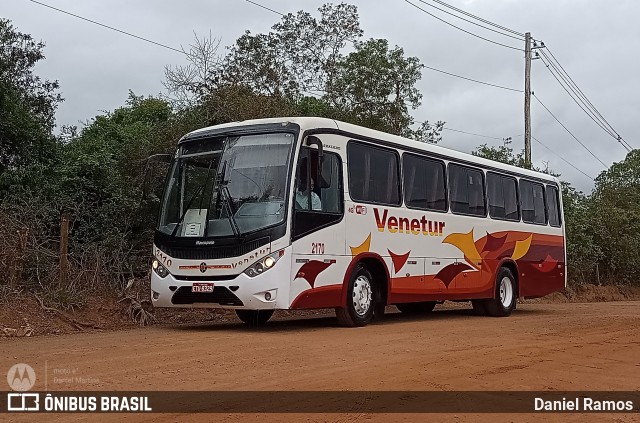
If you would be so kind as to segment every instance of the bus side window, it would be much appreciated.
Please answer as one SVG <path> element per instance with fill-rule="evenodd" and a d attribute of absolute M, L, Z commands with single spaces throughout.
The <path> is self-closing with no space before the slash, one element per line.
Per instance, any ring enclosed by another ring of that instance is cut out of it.
<path fill-rule="evenodd" d="M 439 161 L 407 153 L 403 155 L 403 168 L 404 188 L 405 204 L 410 207 L 428 210 L 443 211 L 447 211 L 446 198 L 446 191 L 444 174 L 445 172 L 445 166 L 444 162 Z"/>
<path fill-rule="evenodd" d="M 317 194 L 314 190 L 312 179 L 309 174 L 310 170 L 309 155 L 309 150 L 305 148 L 300 151 L 294 184 L 294 201 L 295 209 L 305 210 L 320 209 L 320 200 Z"/>
<path fill-rule="evenodd" d="M 344 207 L 342 183 L 342 164 L 340 158 L 336 153 L 324 152 L 321 172 L 329 186 L 322 187 L 316 182 L 321 175 L 317 175 L 318 154 L 316 150 L 303 147 L 300 153 L 295 175 L 293 235 L 294 240 L 341 221 Z"/>
<path fill-rule="evenodd" d="M 549 185 L 547 185 L 546 190 L 546 200 L 548 213 L 549 225 L 558 227 L 561 225 L 561 221 L 559 203 L 558 195 L 559 195 L 557 187 Z"/>
<path fill-rule="evenodd" d="M 516 221 L 520 220 L 517 192 L 517 182 L 515 178 L 496 174 L 492 172 L 487 172 L 487 189 L 489 205 L 489 212 L 491 217 L 495 219 L 513 220 Z"/>
<path fill-rule="evenodd" d="M 401 193 L 399 156 L 397 151 L 358 142 L 350 141 L 347 148 L 349 168 L 349 192 L 353 201 L 364 202 L 375 204 L 401 206 Z"/>
<path fill-rule="evenodd" d="M 305 148 L 300 153 L 295 180 L 295 188 L 294 192 L 296 197 L 295 208 L 298 209 L 336 213 L 342 213 L 342 204 L 340 192 L 340 162 L 338 156 L 333 153 L 324 153 L 321 169 L 321 174 L 317 175 L 318 151 Z M 325 182 L 322 184 L 319 183 L 321 179 Z"/>
<path fill-rule="evenodd" d="M 322 167 L 322 175 L 319 176 L 326 182 L 329 183 L 329 186 L 320 188 L 320 196 L 322 203 L 322 211 L 330 213 L 342 213 L 342 203 L 340 185 L 340 162 L 338 158 L 335 154 L 325 152 Z"/>
<path fill-rule="evenodd" d="M 453 213 L 472 215 L 481 217 L 486 216 L 484 189 L 484 175 L 481 170 L 467 167 L 455 164 L 449 164 L 449 172 L 451 207 Z"/>
<path fill-rule="evenodd" d="M 524 222 L 543 225 L 547 223 L 545 208 L 544 188 L 542 184 L 524 180 L 520 180 L 520 189 L 521 201 L 522 217 Z"/>

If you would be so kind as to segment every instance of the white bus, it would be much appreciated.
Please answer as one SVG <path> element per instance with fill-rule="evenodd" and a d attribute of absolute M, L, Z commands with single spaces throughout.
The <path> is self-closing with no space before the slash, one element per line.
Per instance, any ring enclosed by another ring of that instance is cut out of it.
<path fill-rule="evenodd" d="M 395 305 L 402 313 L 428 312 L 445 300 L 470 301 L 478 314 L 507 317 L 516 307 L 517 297 L 540 297 L 566 287 L 565 241 L 559 180 L 554 177 L 432 145 L 329 119 L 307 117 L 254 120 L 220 125 L 193 131 L 180 139 L 168 175 L 154 241 L 151 287 L 152 304 L 157 307 L 201 307 L 234 309 L 241 320 L 254 326 L 266 322 L 276 309 L 335 308 L 339 321 L 346 326 L 362 326 L 384 313 L 385 305 Z"/>

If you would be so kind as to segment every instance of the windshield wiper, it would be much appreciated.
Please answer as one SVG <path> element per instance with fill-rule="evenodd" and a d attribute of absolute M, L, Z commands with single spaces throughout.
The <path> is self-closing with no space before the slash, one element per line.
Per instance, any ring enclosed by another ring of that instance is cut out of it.
<path fill-rule="evenodd" d="M 240 238 L 240 231 L 237 222 L 234 217 L 234 211 L 231 204 L 232 200 L 227 184 L 228 182 L 223 181 L 219 186 L 219 193 L 222 195 L 224 204 L 227 208 L 227 216 L 231 227 L 234 234 L 236 238 Z"/>
<path fill-rule="evenodd" d="M 171 234 L 172 239 L 176 234 L 186 215 L 192 204 L 201 192 L 206 186 L 208 182 L 213 162 L 213 157 L 210 161 L 204 183 L 200 185 L 188 202 L 175 227 Z"/>
<path fill-rule="evenodd" d="M 229 220 L 230 226 L 236 238 L 240 238 L 240 232 L 238 224 L 234 217 L 235 212 L 232 205 L 232 197 L 229 192 L 227 184 L 228 185 L 229 181 L 225 179 L 227 164 L 227 160 L 224 160 L 219 166 L 216 179 L 217 184 L 218 198 L 222 197 L 223 206 L 226 208 L 227 214 L 227 219 Z"/>

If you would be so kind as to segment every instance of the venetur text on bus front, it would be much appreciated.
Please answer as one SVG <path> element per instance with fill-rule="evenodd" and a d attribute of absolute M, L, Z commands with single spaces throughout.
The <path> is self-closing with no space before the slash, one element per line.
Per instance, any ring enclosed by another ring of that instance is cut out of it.
<path fill-rule="evenodd" d="M 427 236 L 443 236 L 443 230 L 445 226 L 445 221 L 440 221 L 430 220 L 424 215 L 419 219 L 411 219 L 403 217 L 389 216 L 388 210 L 383 210 L 381 215 L 379 208 L 374 208 L 374 214 L 377 227 L 380 232 L 387 230 L 391 233 L 401 233 L 417 235 L 421 234 Z"/>

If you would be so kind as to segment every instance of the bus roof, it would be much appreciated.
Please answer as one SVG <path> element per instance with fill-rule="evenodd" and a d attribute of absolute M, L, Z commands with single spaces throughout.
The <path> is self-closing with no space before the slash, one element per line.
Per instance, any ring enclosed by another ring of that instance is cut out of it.
<path fill-rule="evenodd" d="M 326 118 L 312 117 L 282 117 L 277 118 L 258 119 L 232 122 L 199 129 L 185 135 L 182 140 L 193 137 L 206 136 L 206 132 L 217 132 L 221 130 L 238 127 L 274 124 L 281 124 L 287 122 L 297 124 L 303 133 L 308 130 L 315 130 L 321 132 L 324 128 L 329 133 L 343 133 L 348 136 L 379 140 L 388 144 L 392 144 L 399 149 L 406 148 L 413 150 L 419 150 L 439 156 L 469 163 L 474 163 L 481 167 L 499 169 L 508 172 L 559 183 L 557 177 L 540 172 L 534 171 L 476 156 L 434 144 L 422 142 L 348 123 Z"/>

